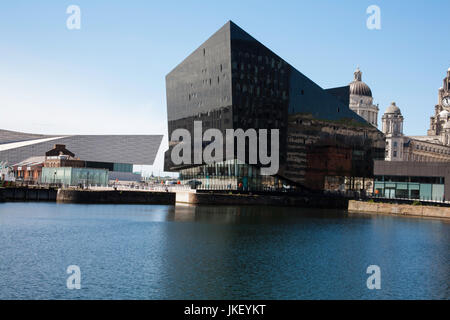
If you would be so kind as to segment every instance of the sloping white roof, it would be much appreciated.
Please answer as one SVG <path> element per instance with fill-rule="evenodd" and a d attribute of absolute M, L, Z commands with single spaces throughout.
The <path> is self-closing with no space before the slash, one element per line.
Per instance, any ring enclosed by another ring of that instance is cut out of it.
<path fill-rule="evenodd" d="M 123 163 L 137 165 L 152 165 L 158 152 L 163 136 L 164 135 L 62 135 L 56 136 L 36 135 L 5 130 L 0 130 L 0 161 L 4 160 L 11 164 L 18 163 L 25 159 L 32 157 L 45 155 L 46 152 L 53 148 L 55 144 L 63 144 L 80 159 L 87 161 L 91 161 L 117 163 Z"/>
<path fill-rule="evenodd" d="M 30 166 L 42 163 L 45 161 L 45 156 L 35 156 L 26 159 L 16 164 L 13 165 L 15 166 Z"/>
<path fill-rule="evenodd" d="M 30 140 L 17 142 L 2 144 L 0 144 L 0 151 L 4 151 L 12 149 L 18 148 L 35 144 L 40 144 L 38 143 L 46 142 L 63 138 L 66 136 L 59 136 L 61 137 L 57 137 L 38 139 Z"/>

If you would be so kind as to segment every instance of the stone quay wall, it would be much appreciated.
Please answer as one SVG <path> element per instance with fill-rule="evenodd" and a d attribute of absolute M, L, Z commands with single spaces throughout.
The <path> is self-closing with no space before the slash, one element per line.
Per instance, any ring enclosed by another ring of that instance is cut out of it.
<path fill-rule="evenodd" d="M 11 188 L 0 188 L 0 202 L 3 201 L 56 201 L 57 190 L 50 188 L 36 188 L 16 187 Z"/>
<path fill-rule="evenodd" d="M 270 205 L 295 206 L 309 208 L 347 209 L 349 200 L 341 197 L 330 197 L 319 195 L 312 195 L 304 196 L 291 194 L 281 195 L 271 195 L 267 194 L 261 195 L 251 194 L 236 194 L 214 193 L 184 192 L 176 192 L 176 202 L 181 203 L 203 205 L 201 204 L 214 205 Z"/>
<path fill-rule="evenodd" d="M 135 191 L 112 190 L 102 191 L 81 190 L 69 189 L 59 189 L 57 195 L 56 202 L 75 203 L 111 204 L 158 204 L 165 205 L 163 204 L 171 205 L 175 204 L 175 193 L 165 192 Z"/>
<path fill-rule="evenodd" d="M 368 202 L 362 201 L 350 200 L 348 204 L 348 208 L 349 212 L 373 213 L 377 213 L 399 215 L 422 217 L 443 218 L 450 219 L 450 207 L 428 206 L 422 205 L 400 204 L 385 203 L 375 202 Z"/>

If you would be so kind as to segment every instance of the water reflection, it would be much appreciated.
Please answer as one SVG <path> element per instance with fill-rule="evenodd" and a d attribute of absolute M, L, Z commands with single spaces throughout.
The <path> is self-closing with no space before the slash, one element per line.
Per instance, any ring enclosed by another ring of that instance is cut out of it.
<path fill-rule="evenodd" d="M 355 215 L 340 211 L 302 209 L 289 207 L 249 206 L 181 206 L 113 205 L 71 205 L 47 203 L 7 203 L 0 206 L 0 298 L 91 299 L 401 299 L 448 299 L 450 278 L 450 225 L 444 220 L 414 219 L 389 216 Z M 71 264 L 80 265 L 83 276 L 82 290 L 70 291 L 65 288 L 66 277 L 65 268 Z M 372 291 L 366 288 L 366 267 L 373 264 L 380 265 L 382 272 L 382 290 Z"/>
<path fill-rule="evenodd" d="M 308 209 L 301 208 L 287 207 L 253 206 L 206 206 L 184 205 L 178 205 L 170 208 L 168 218 L 174 221 L 191 221 L 215 223 L 253 223 L 257 224 L 272 223 L 286 223 L 299 222 L 305 219 L 338 219 L 348 217 L 347 212 L 338 210 Z"/>

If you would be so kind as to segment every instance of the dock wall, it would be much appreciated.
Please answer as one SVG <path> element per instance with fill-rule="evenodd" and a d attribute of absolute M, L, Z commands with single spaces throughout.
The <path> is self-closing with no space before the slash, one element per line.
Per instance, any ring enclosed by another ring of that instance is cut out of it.
<path fill-rule="evenodd" d="M 446 218 L 450 218 L 450 207 L 429 206 L 421 205 L 401 204 L 397 204 L 374 202 L 373 203 L 369 202 L 362 201 L 350 200 L 348 204 L 348 208 L 349 212 L 373 213 L 377 213 L 399 215 L 423 217 Z"/>
<path fill-rule="evenodd" d="M 183 203 L 200 205 L 204 204 L 209 205 L 274 205 L 291 206 L 321 208 L 347 209 L 348 205 L 348 200 L 341 197 L 328 197 L 313 195 L 315 196 L 304 196 L 288 194 L 284 195 L 267 195 L 232 194 L 216 193 L 176 192 L 176 203 Z"/>
<path fill-rule="evenodd" d="M 80 190 L 64 189 L 59 189 L 57 193 L 56 202 L 75 203 L 84 203 L 107 204 L 162 204 L 173 205 L 175 202 L 175 193 L 165 192 L 132 191 L 111 190 L 103 191 Z"/>
<path fill-rule="evenodd" d="M 26 188 L 16 187 L 14 188 L 0 188 L 0 201 L 55 201 L 56 199 L 57 189 L 41 188 Z"/>

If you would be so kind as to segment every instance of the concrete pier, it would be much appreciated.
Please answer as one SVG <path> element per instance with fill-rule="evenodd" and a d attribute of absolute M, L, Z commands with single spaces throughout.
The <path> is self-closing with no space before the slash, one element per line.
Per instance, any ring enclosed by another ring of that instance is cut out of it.
<path fill-rule="evenodd" d="M 12 188 L 0 188 L 0 201 L 55 201 L 57 192 L 55 189 L 47 188 L 37 188 L 16 187 Z"/>
<path fill-rule="evenodd" d="M 175 193 L 165 192 L 140 191 L 108 190 L 99 191 L 87 190 L 64 189 L 59 189 L 57 193 L 56 202 L 75 203 L 109 204 L 150 204 L 173 205 L 175 202 Z"/>
<path fill-rule="evenodd" d="M 288 193 L 269 194 L 271 193 L 258 194 L 242 193 L 242 194 L 219 192 L 209 192 L 193 190 L 183 190 L 171 192 L 159 191 L 117 190 L 48 189 L 18 188 L 5 188 L 0 190 L 0 201 L 55 201 L 65 203 L 115 204 L 150 204 L 173 205 L 177 203 L 182 204 L 205 205 L 261 205 L 284 206 L 292 206 L 308 208 L 341 209 L 346 210 L 348 207 L 348 199 L 343 197 L 324 196 L 320 194 L 304 195 Z"/>
<path fill-rule="evenodd" d="M 425 205 L 398 204 L 386 203 L 374 202 L 360 201 L 350 200 L 348 208 L 349 212 L 370 213 L 375 213 L 411 216 L 419 217 L 423 217 L 442 218 L 450 219 L 450 207 L 429 206 Z"/>
<path fill-rule="evenodd" d="M 184 191 L 176 192 L 176 202 L 185 204 L 204 205 L 270 205 L 293 206 L 309 208 L 347 209 L 348 205 L 348 199 L 341 197 L 329 197 L 322 195 L 305 195 L 291 194 L 289 193 L 277 195 L 263 194 L 234 194 L 202 192 L 197 192 L 193 191 Z"/>

